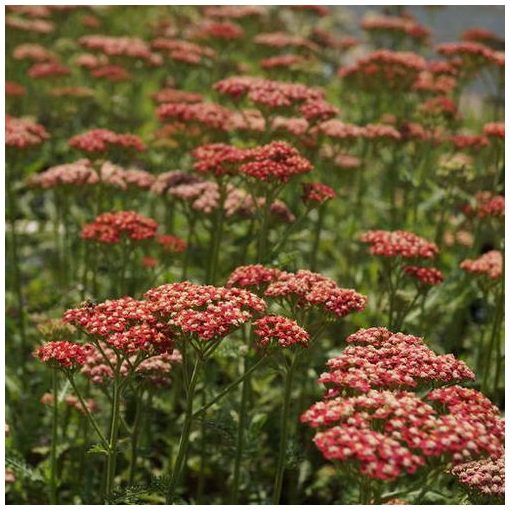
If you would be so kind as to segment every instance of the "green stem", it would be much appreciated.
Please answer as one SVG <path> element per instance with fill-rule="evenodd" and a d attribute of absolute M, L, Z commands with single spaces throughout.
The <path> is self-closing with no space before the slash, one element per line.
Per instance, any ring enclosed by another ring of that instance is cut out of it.
<path fill-rule="evenodd" d="M 496 297 L 496 307 L 491 334 L 485 360 L 483 373 L 482 392 L 488 392 L 488 382 L 490 373 L 492 368 L 491 363 L 492 355 L 497 343 L 501 341 L 499 337 L 502 325 L 504 314 L 504 285 L 502 280 L 499 286 L 498 293 Z M 499 369 L 497 365 L 496 372 L 499 378 Z M 498 366 L 500 364 L 500 360 L 498 357 L 497 364 Z"/>
<path fill-rule="evenodd" d="M 186 457 L 193 418 L 193 400 L 196 386 L 201 365 L 201 359 L 197 356 L 192 374 L 188 384 L 187 400 L 186 405 L 186 411 L 178 449 L 178 451 L 171 475 L 166 498 L 166 504 L 170 504 L 173 503 L 175 496 L 175 491 L 180 480 L 184 466 L 184 462 Z"/>
<path fill-rule="evenodd" d="M 120 420 L 119 421 L 120 407 L 120 378 L 119 374 L 121 363 L 116 364 L 119 368 L 115 375 L 113 387 L 113 396 L 112 413 L 110 429 L 108 456 L 107 455 L 106 482 L 106 498 L 108 504 L 111 499 L 113 491 L 116 464 L 118 432 Z"/>
<path fill-rule="evenodd" d="M 74 381 L 73 376 L 68 374 L 68 379 L 73 389 L 79 400 L 83 410 L 89 421 L 93 427 L 99 438 L 104 448 L 108 450 L 108 443 L 105 437 L 101 431 L 95 419 L 90 412 L 75 382 Z"/>
<path fill-rule="evenodd" d="M 325 205 L 323 205 L 318 208 L 318 216 L 317 223 L 315 227 L 314 236 L 311 254 L 310 261 L 310 271 L 316 271 L 317 255 L 319 251 L 321 232 L 323 227 L 325 212 Z"/>
<path fill-rule="evenodd" d="M 53 402 L 52 431 L 52 438 L 50 460 L 50 504 L 54 505 L 58 504 L 57 491 L 57 452 L 58 430 L 58 386 L 57 369 L 52 369 Z"/>
<path fill-rule="evenodd" d="M 209 402 L 193 413 L 193 418 L 203 413 L 232 390 L 234 388 L 242 382 L 267 358 L 264 356 L 261 358 L 247 370 L 240 377 L 230 384 L 215 397 Z"/>
<path fill-rule="evenodd" d="M 237 432 L 236 453 L 231 495 L 231 504 L 236 504 L 238 501 L 241 466 L 244 448 L 245 431 L 247 419 L 247 409 L 251 378 L 245 374 L 249 371 L 247 358 L 245 358 L 243 364 L 243 374 L 244 376 L 242 385 L 241 402 L 239 412 L 239 419 Z"/>
<path fill-rule="evenodd" d="M 280 504 L 282 490 L 288 439 L 290 406 L 293 381 L 296 357 L 293 355 L 290 365 L 287 369 L 285 375 L 284 397 L 280 424 L 280 441 L 275 480 L 274 485 L 272 503 L 276 505 Z"/>
<path fill-rule="evenodd" d="M 135 416 L 133 425 L 131 433 L 131 450 L 129 470 L 129 485 L 133 485 L 136 467 L 137 459 L 138 447 L 138 443 L 140 431 L 140 426 L 142 421 L 143 397 L 143 390 L 140 395 L 136 394 L 136 405 Z"/>

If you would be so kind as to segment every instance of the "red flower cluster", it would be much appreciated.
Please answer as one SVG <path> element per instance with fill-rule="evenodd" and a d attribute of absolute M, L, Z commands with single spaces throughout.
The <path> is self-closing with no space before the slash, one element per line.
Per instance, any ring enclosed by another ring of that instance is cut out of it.
<path fill-rule="evenodd" d="M 386 88 L 402 90 L 410 89 L 415 82 L 417 77 L 421 71 L 425 70 L 426 66 L 425 60 L 420 56 L 414 53 L 408 52 L 395 52 L 388 50 L 377 50 L 364 57 L 352 66 L 340 68 L 338 72 L 339 76 L 345 80 L 349 80 L 354 85 L 367 90 L 378 90 Z"/>
<path fill-rule="evenodd" d="M 432 258 L 436 256 L 438 252 L 438 248 L 435 244 L 424 239 L 413 233 L 401 230 L 393 231 L 374 230 L 366 232 L 359 237 L 361 241 L 370 245 L 370 253 L 374 255 L 388 257 L 418 258 Z"/>
<path fill-rule="evenodd" d="M 83 226 L 81 234 L 82 239 L 96 241 L 101 243 L 112 244 L 119 243 L 124 236 L 133 241 L 140 241 L 154 238 L 158 225 L 156 221 L 141 215 L 133 211 L 120 211 L 118 212 L 110 212 L 99 215 L 94 222 Z"/>
<path fill-rule="evenodd" d="M 225 40 L 233 40 L 242 38 L 244 35 L 244 30 L 238 25 L 234 23 L 226 21 L 222 21 L 222 22 L 206 20 L 196 28 L 195 33 L 198 38 L 207 38 Z"/>
<path fill-rule="evenodd" d="M 357 461 L 360 471 L 373 479 L 392 480 L 406 472 L 411 474 L 426 463 L 426 458 L 446 456 L 456 463 L 484 454 L 501 454 L 504 435 L 504 425 L 498 411 L 487 398 L 477 391 L 454 386 L 432 391 L 423 398 L 414 393 L 403 391 L 371 390 L 362 395 L 336 398 L 315 403 L 300 419 L 314 427 L 332 427 L 316 434 L 314 441 L 325 457 L 331 460 Z M 461 403 L 454 406 L 446 404 L 447 413 L 433 404 L 438 401 L 438 394 L 456 396 Z"/>
<path fill-rule="evenodd" d="M 211 48 L 195 44 L 187 41 L 175 39 L 158 38 L 151 42 L 152 48 L 162 51 L 169 59 L 193 65 L 201 63 L 203 59 L 211 59 L 216 56 L 216 52 Z"/>
<path fill-rule="evenodd" d="M 502 140 L 506 139 L 505 138 L 505 124 L 501 122 L 502 123 L 487 123 L 484 127 L 484 134 L 489 137 L 498 138 Z"/>
<path fill-rule="evenodd" d="M 254 77 L 239 77 L 235 76 L 224 79 L 218 82 L 214 85 L 214 89 L 235 99 L 239 98 L 246 95 L 251 101 L 271 108 L 295 106 L 307 101 L 313 101 L 323 99 L 325 93 L 320 89 L 308 87 L 302 84 L 270 80 Z"/>
<path fill-rule="evenodd" d="M 56 55 L 45 47 L 39 44 L 26 43 L 18 45 L 14 49 L 12 55 L 15 60 L 29 60 L 35 62 L 50 62 L 56 60 Z"/>
<path fill-rule="evenodd" d="M 313 168 L 310 162 L 299 154 L 298 150 L 284 142 L 272 142 L 272 143 L 249 150 L 248 161 L 242 164 L 239 168 L 239 173 L 264 181 L 275 181 L 286 182 L 293 176 L 310 172 Z"/>
<path fill-rule="evenodd" d="M 88 159 L 81 159 L 72 163 L 64 164 L 51 167 L 43 172 L 29 177 L 27 182 L 30 186 L 39 187 L 44 189 L 48 189 L 60 186 L 75 186 L 79 187 L 89 185 L 93 185 L 99 183 L 99 178 L 91 163 Z"/>
<path fill-rule="evenodd" d="M 364 19 L 361 24 L 361 28 L 367 31 L 376 33 L 379 32 L 394 32 L 398 34 L 405 35 L 417 41 L 424 42 L 430 37 L 430 31 L 418 23 L 413 19 L 408 17 L 392 16 L 378 16 Z"/>
<path fill-rule="evenodd" d="M 504 498 L 505 494 L 505 462 L 504 455 L 495 459 L 485 459 L 473 461 L 457 465 L 452 468 L 451 472 L 461 484 L 465 486 L 470 492 L 474 492 L 483 496 L 491 496 L 500 498 Z"/>
<path fill-rule="evenodd" d="M 240 266 L 235 269 L 228 278 L 227 287 L 239 287 L 244 288 L 265 286 L 277 279 L 281 272 L 279 269 L 266 267 L 260 264 L 254 264 L 256 265 Z"/>
<path fill-rule="evenodd" d="M 170 235 L 159 235 L 156 239 L 157 243 L 162 247 L 164 251 L 169 252 L 177 253 L 181 253 L 185 251 L 187 247 L 187 243 L 182 239 L 176 236 Z"/>
<path fill-rule="evenodd" d="M 467 272 L 483 275 L 485 275 L 489 278 L 495 280 L 501 278 L 503 270 L 503 257 L 501 251 L 493 250 L 484 254 L 477 259 L 465 259 L 460 265 L 461 268 Z"/>
<path fill-rule="evenodd" d="M 480 135 L 476 135 L 456 134 L 449 137 L 450 144 L 451 142 L 455 148 L 461 150 L 469 149 L 480 150 L 489 145 L 489 141 L 486 136 Z"/>
<path fill-rule="evenodd" d="M 334 189 L 329 186 L 321 183 L 303 183 L 303 200 L 306 202 L 313 202 L 322 203 L 336 197 L 336 193 Z"/>
<path fill-rule="evenodd" d="M 116 37 L 101 35 L 86 35 L 79 39 L 80 45 L 86 49 L 98 51 L 110 57 L 129 57 L 144 60 L 150 63 L 154 63 L 155 58 L 150 49 L 149 45 L 141 39 L 134 37 Z"/>
<path fill-rule="evenodd" d="M 26 95 L 26 88 L 18 83 L 16 82 L 10 81 L 6 81 L 5 84 L 5 93 L 7 97 L 21 97 Z"/>
<path fill-rule="evenodd" d="M 236 269 L 231 275 L 228 281 L 229 285 L 261 287 L 260 286 L 268 284 L 263 293 L 265 297 L 287 300 L 300 307 L 308 307 L 319 306 L 325 313 L 330 313 L 337 317 L 343 317 L 351 313 L 363 311 L 367 302 L 367 298 L 353 290 L 340 288 L 332 279 L 307 270 L 299 270 L 296 274 L 277 270 L 258 265 L 254 266 L 243 266 Z"/>
<path fill-rule="evenodd" d="M 487 65 L 494 64 L 498 65 L 499 57 L 498 52 L 496 52 L 484 44 L 469 41 L 467 42 L 442 43 L 435 47 L 438 53 L 451 59 L 461 59 L 460 61 L 463 68 L 469 71 L 472 70 L 477 70 L 482 67 Z"/>
<path fill-rule="evenodd" d="M 157 103 L 199 103 L 203 102 L 203 96 L 198 93 L 182 90 L 178 90 L 170 88 L 164 88 L 153 94 L 152 96 Z"/>
<path fill-rule="evenodd" d="M 227 130 L 229 127 L 229 123 L 231 116 L 231 111 L 218 104 L 212 103 L 203 103 L 199 102 L 194 104 L 184 103 L 173 103 L 163 104 L 157 108 L 157 114 L 160 120 L 174 119 L 183 122 L 195 122 L 210 128 L 215 129 Z"/>
<path fill-rule="evenodd" d="M 282 55 L 279 55 L 260 60 L 260 67 L 267 70 L 277 68 L 293 68 L 297 66 L 301 66 L 307 63 L 307 61 L 304 57 L 300 55 L 290 54 L 286 54 Z"/>
<path fill-rule="evenodd" d="M 182 282 L 173 284 L 167 284 L 150 290 L 145 294 L 149 307 L 157 314 L 168 319 L 170 325 L 182 334 L 190 335 L 204 341 L 219 340 L 249 320 L 255 315 L 263 313 L 266 308 L 265 302 L 247 290 L 194 284 L 189 282 Z"/>
<path fill-rule="evenodd" d="M 55 341 L 46 343 L 38 348 L 34 354 L 41 362 L 46 363 L 55 364 L 56 366 L 73 369 L 84 364 L 91 346 L 87 345 L 81 345 L 68 341 L 63 340 L 61 341 Z"/>
<path fill-rule="evenodd" d="M 36 123 L 26 119 L 13 117 L 6 114 L 5 125 L 6 130 L 5 135 L 5 143 L 7 147 L 11 147 L 19 149 L 23 149 L 41 144 L 45 140 L 49 138 L 49 135 L 42 125 Z"/>
<path fill-rule="evenodd" d="M 253 40 L 253 43 L 274 48 L 285 48 L 290 47 L 306 49 L 313 51 L 317 51 L 318 49 L 317 45 L 305 37 L 284 32 L 274 32 L 270 33 L 262 33 L 257 35 Z"/>
<path fill-rule="evenodd" d="M 300 106 L 299 110 L 303 117 L 309 121 L 323 121 L 338 114 L 339 113 L 339 109 L 322 99 L 318 99 L 316 100 L 311 100 L 307 101 Z"/>
<path fill-rule="evenodd" d="M 413 388 L 421 384 L 444 383 L 474 379 L 474 374 L 464 363 L 455 359 L 453 355 L 437 355 L 425 345 L 422 338 L 400 333 L 393 334 L 384 328 L 371 328 L 361 330 L 347 338 L 347 343 L 360 343 L 365 345 L 348 346 L 338 357 L 329 360 L 327 364 L 329 371 L 321 375 L 319 382 L 333 385 L 334 392 L 343 389 L 348 389 L 366 392 L 374 388 L 380 389 Z"/>
<path fill-rule="evenodd" d="M 33 65 L 29 68 L 28 72 L 28 76 L 35 79 L 44 78 L 48 78 L 62 76 L 66 76 L 72 73 L 69 68 L 57 62 L 42 62 Z"/>
<path fill-rule="evenodd" d="M 224 18 L 241 19 L 246 17 L 261 16 L 265 14 L 266 10 L 263 6 L 258 6 L 244 5 L 240 6 L 232 5 L 223 5 L 219 6 L 204 6 L 204 16 L 212 18 Z"/>
<path fill-rule="evenodd" d="M 495 195 L 487 191 L 476 192 L 475 198 L 476 202 L 474 206 L 468 205 L 464 206 L 464 212 L 468 215 L 472 216 L 473 215 L 480 218 L 491 217 L 497 217 L 501 218 L 505 216 L 505 197 L 502 195 Z"/>
<path fill-rule="evenodd" d="M 109 300 L 97 305 L 86 305 L 79 308 L 67 310 L 64 315 L 64 320 L 80 328 L 93 338 L 100 337 L 103 342 L 116 351 L 129 355 L 141 352 L 150 353 L 172 352 L 173 346 L 173 340 L 171 332 L 167 325 L 157 320 L 149 303 L 128 297 L 115 300 Z"/>
<path fill-rule="evenodd" d="M 359 126 L 351 124 L 347 124 L 341 121 L 334 119 L 330 119 L 318 125 L 317 128 L 320 133 L 330 138 L 346 142 L 358 139 L 363 139 L 375 141 L 399 141 L 402 137 L 400 132 L 392 126 L 381 124 L 368 124 L 365 126 Z"/>
<path fill-rule="evenodd" d="M 415 279 L 421 283 L 428 286 L 434 286 L 438 285 L 444 281 L 444 277 L 442 273 L 439 269 L 432 267 L 406 266 L 403 271 L 409 276 Z"/>
<path fill-rule="evenodd" d="M 298 325 L 294 320 L 282 316 L 270 315 L 261 318 L 254 322 L 254 333 L 258 338 L 257 342 L 260 346 L 265 347 L 269 345 L 272 341 L 276 341 L 279 346 L 284 348 L 299 344 L 307 348 L 310 337 L 309 333 Z"/>
<path fill-rule="evenodd" d="M 201 173 L 211 172 L 218 176 L 231 173 L 243 174 L 264 181 L 275 181 L 287 182 L 291 176 L 309 172 L 313 169 L 309 161 L 302 157 L 296 149 L 284 142 L 272 142 L 272 143 L 250 149 L 242 149 L 224 144 L 210 144 L 198 147 L 192 154 L 197 161 L 194 165 L 194 169 Z"/>
<path fill-rule="evenodd" d="M 145 147 L 142 141 L 138 136 L 131 134 L 119 134 L 106 129 L 94 129 L 72 137 L 69 141 L 69 145 L 74 148 L 80 150 L 93 153 L 102 152 L 106 152 L 113 147 L 117 147 L 127 149 L 133 149 L 140 152 L 144 151 Z"/>

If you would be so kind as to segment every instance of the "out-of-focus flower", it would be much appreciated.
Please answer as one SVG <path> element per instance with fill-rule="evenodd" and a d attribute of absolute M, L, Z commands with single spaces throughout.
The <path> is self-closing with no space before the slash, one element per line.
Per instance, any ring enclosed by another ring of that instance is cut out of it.
<path fill-rule="evenodd" d="M 438 252 L 438 248 L 435 244 L 424 239 L 413 233 L 401 230 L 393 231 L 374 230 L 366 232 L 359 237 L 361 241 L 370 245 L 370 253 L 374 255 L 389 257 L 418 258 L 432 258 L 436 256 Z"/>
<path fill-rule="evenodd" d="M 73 136 L 69 141 L 69 145 L 76 149 L 91 153 L 106 152 L 112 148 L 117 147 L 127 149 L 133 149 L 140 152 L 145 150 L 145 146 L 142 141 L 138 136 L 131 134 L 119 134 L 106 129 L 94 129 L 81 134 Z"/>
<path fill-rule="evenodd" d="M 430 286 L 434 286 L 438 285 L 443 282 L 444 278 L 443 274 L 439 269 L 431 267 L 409 266 L 404 267 L 404 272 L 409 276 L 415 279 L 419 282 L 425 285 Z"/>
<path fill-rule="evenodd" d="M 426 42 L 430 36 L 430 30 L 423 26 L 413 19 L 408 17 L 392 16 L 386 16 L 381 15 L 364 18 L 361 24 L 362 29 L 371 33 L 394 33 L 398 35 L 405 36 L 422 43 Z"/>
<path fill-rule="evenodd" d="M 123 67 L 119 65 L 105 65 L 96 67 L 90 70 L 90 73 L 92 77 L 100 79 L 105 79 L 114 82 L 127 81 L 131 79 L 131 74 Z"/>
<path fill-rule="evenodd" d="M 28 71 L 28 76 L 35 79 L 56 77 L 63 76 L 68 76 L 71 72 L 69 68 L 60 64 L 56 62 L 40 62 L 42 63 L 37 63 L 30 67 Z"/>
<path fill-rule="evenodd" d="M 39 187 L 44 189 L 48 189 L 60 186 L 69 186 L 78 187 L 97 184 L 99 182 L 99 178 L 91 162 L 87 159 L 80 159 L 75 162 L 51 167 L 43 172 L 29 177 L 27 182 L 30 186 Z"/>
<path fill-rule="evenodd" d="M 179 62 L 195 65 L 202 63 L 205 60 L 215 59 L 216 53 L 212 48 L 182 40 L 175 39 L 157 38 L 151 42 L 151 47 L 160 51 L 161 51 L 164 56 L 173 60 Z"/>
<path fill-rule="evenodd" d="M 12 81 L 6 81 L 5 84 L 5 93 L 7 97 L 21 97 L 26 95 L 26 88 L 20 84 L 17 83 Z"/>
<path fill-rule="evenodd" d="M 480 135 L 454 134 L 456 135 L 451 135 L 448 139 L 449 141 L 456 149 L 461 150 L 472 149 L 477 151 L 489 145 L 489 142 L 486 136 Z"/>
<path fill-rule="evenodd" d="M 176 236 L 170 235 L 164 234 L 166 235 L 161 235 L 157 236 L 156 241 L 162 248 L 166 252 L 181 253 L 185 251 L 187 247 L 186 241 Z"/>
<path fill-rule="evenodd" d="M 184 90 L 178 90 L 170 88 L 164 88 L 153 94 L 152 96 L 157 103 L 203 103 L 203 97 L 201 94 Z"/>
<path fill-rule="evenodd" d="M 501 278 L 503 270 L 503 257 L 501 252 L 496 250 L 492 250 L 475 259 L 467 259 L 460 263 L 460 267 L 467 272 L 486 276 L 491 279 L 496 280 Z"/>
<path fill-rule="evenodd" d="M 301 68 L 308 62 L 304 57 L 300 55 L 290 54 L 280 55 L 267 58 L 261 60 L 260 65 L 263 69 L 270 70 L 268 69 L 283 68 Z"/>
<path fill-rule="evenodd" d="M 467 204 L 463 209 L 464 213 L 470 216 L 476 216 L 479 218 L 493 217 L 498 218 L 503 218 L 505 215 L 505 197 L 502 195 L 496 195 L 488 191 L 481 191 L 476 193 L 475 198 L 475 204 L 473 205 Z"/>
<path fill-rule="evenodd" d="M 110 57 L 127 57 L 139 59 L 152 63 L 153 57 L 150 47 L 145 41 L 135 37 L 117 37 L 102 35 L 87 35 L 80 38 L 79 42 L 82 47 L 86 49 L 100 52 Z"/>
<path fill-rule="evenodd" d="M 28 60 L 34 62 L 52 62 L 56 61 L 56 55 L 45 47 L 39 44 L 26 43 L 16 46 L 14 49 L 12 55 L 15 60 Z"/>
<path fill-rule="evenodd" d="M 295 35 L 284 32 L 273 32 L 269 33 L 262 33 L 254 36 L 253 43 L 274 48 L 289 48 L 289 47 L 305 49 L 314 52 L 319 50 L 318 46 L 310 40 L 300 35 Z"/>
<path fill-rule="evenodd" d="M 265 15 L 267 11 L 265 7 L 261 6 L 241 5 L 243 6 L 229 5 L 223 5 L 219 6 L 205 6 L 203 12 L 204 16 L 211 18 L 223 18 L 242 19 L 248 17 L 259 17 Z"/>
<path fill-rule="evenodd" d="M 43 126 L 27 119 L 13 117 L 9 115 L 6 115 L 5 124 L 6 130 L 5 134 L 6 138 L 5 142 L 7 147 L 22 149 L 34 146 L 39 145 L 49 138 L 49 135 Z"/>
<path fill-rule="evenodd" d="M 334 189 L 322 183 L 303 183 L 303 200 L 306 202 L 312 202 L 323 203 L 327 201 L 336 197 L 336 193 Z"/>
<path fill-rule="evenodd" d="M 133 241 L 140 241 L 154 238 L 158 225 L 156 221 L 141 215 L 133 211 L 120 211 L 118 212 L 109 212 L 99 215 L 94 222 L 84 225 L 81 232 L 82 239 L 96 241 L 101 243 L 110 244 L 119 243 L 124 236 Z"/>
<path fill-rule="evenodd" d="M 491 137 L 495 139 L 499 139 L 504 140 L 505 138 L 505 124 L 501 122 L 499 123 L 489 123 L 485 124 L 484 129 L 484 134 L 489 137 Z"/>
<path fill-rule="evenodd" d="M 40 19 L 31 19 L 31 20 L 21 17 L 9 15 L 5 17 L 5 22 L 7 27 L 17 30 L 41 34 L 48 34 L 54 31 L 55 27 L 54 23 L 46 20 Z"/>

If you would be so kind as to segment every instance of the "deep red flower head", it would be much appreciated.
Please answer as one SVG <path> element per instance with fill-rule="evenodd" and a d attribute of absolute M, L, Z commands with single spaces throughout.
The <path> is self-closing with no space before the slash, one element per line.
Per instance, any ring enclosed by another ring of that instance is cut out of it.
<path fill-rule="evenodd" d="M 419 282 L 425 285 L 430 286 L 434 286 L 438 285 L 444 281 L 444 277 L 442 273 L 439 269 L 432 267 L 406 266 L 403 271 L 409 276 L 415 279 Z"/>
<path fill-rule="evenodd" d="M 181 253 L 185 251 L 187 247 L 187 243 L 182 239 L 176 236 L 164 234 L 157 236 L 156 241 L 163 249 L 165 251 L 177 253 Z"/>
<path fill-rule="evenodd" d="M 133 241 L 140 241 L 154 238 L 158 225 L 156 221 L 141 215 L 133 211 L 120 211 L 100 214 L 93 223 L 87 224 L 82 227 L 81 238 L 87 240 L 92 240 L 103 243 L 112 244 L 119 243 L 124 236 Z"/>
<path fill-rule="evenodd" d="M 279 269 L 266 267 L 260 264 L 254 264 L 256 265 L 240 266 L 235 269 L 228 278 L 227 287 L 239 287 L 244 288 L 264 286 L 276 280 L 281 271 Z"/>
<path fill-rule="evenodd" d="M 269 315 L 261 318 L 254 322 L 254 333 L 257 338 L 257 342 L 260 346 L 265 347 L 269 345 L 274 341 L 279 346 L 284 348 L 293 346 L 298 344 L 307 348 L 310 337 L 309 333 L 298 325 L 295 321 L 283 316 Z"/>
<path fill-rule="evenodd" d="M 38 348 L 34 354 L 41 362 L 46 363 L 54 364 L 61 367 L 68 368 L 75 368 L 84 364 L 91 346 L 78 344 L 68 341 L 54 341 L 46 343 Z"/>

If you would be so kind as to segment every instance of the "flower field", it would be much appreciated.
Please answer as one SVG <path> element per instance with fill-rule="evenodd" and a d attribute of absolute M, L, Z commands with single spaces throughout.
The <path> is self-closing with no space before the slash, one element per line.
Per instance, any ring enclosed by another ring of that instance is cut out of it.
<path fill-rule="evenodd" d="M 437 40 L 434 23 L 444 14 L 441 8 L 374 7 L 357 21 L 345 6 L 10 6 L 6 7 L 5 164 L 6 205 L 5 486 L 7 504 L 366 504 L 504 504 L 504 38 L 472 21 L 461 33 L 452 31 L 447 41 Z"/>

